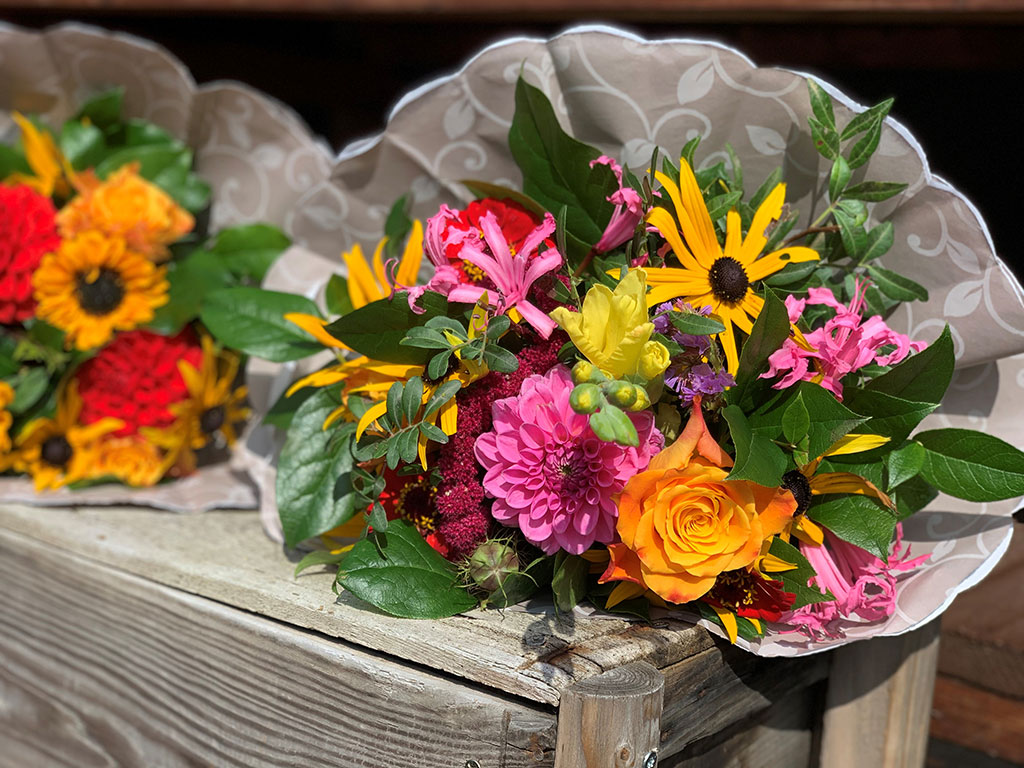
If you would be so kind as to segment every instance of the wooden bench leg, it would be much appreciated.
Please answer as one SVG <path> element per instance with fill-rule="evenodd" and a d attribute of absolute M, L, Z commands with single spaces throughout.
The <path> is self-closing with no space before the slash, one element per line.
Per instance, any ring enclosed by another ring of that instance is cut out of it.
<path fill-rule="evenodd" d="M 936 620 L 915 631 L 904 635 L 856 642 L 833 651 L 823 725 L 820 768 L 921 768 L 925 762 L 938 652 L 940 622 Z"/>
<path fill-rule="evenodd" d="M 555 768 L 654 768 L 657 760 L 664 692 L 664 676 L 648 663 L 634 662 L 579 682 L 562 693 L 559 707 L 555 762 Z"/>

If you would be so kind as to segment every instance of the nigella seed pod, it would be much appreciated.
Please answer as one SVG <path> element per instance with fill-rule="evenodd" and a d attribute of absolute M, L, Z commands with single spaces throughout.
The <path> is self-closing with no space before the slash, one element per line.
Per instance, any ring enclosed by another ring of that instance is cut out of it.
<path fill-rule="evenodd" d="M 519 560 L 514 548 L 507 543 L 496 540 L 489 540 L 478 546 L 471 556 L 468 563 L 468 573 L 474 583 L 489 593 L 497 592 L 509 576 L 519 572 Z"/>

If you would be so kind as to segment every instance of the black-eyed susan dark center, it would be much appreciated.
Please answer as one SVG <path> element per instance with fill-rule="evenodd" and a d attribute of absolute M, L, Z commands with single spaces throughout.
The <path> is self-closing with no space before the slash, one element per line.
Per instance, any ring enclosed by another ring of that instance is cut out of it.
<path fill-rule="evenodd" d="M 42 443 L 40 456 L 42 461 L 51 466 L 60 468 L 65 466 L 71 459 L 73 455 L 73 449 L 67 439 L 62 435 L 57 435 L 49 438 Z"/>
<path fill-rule="evenodd" d="M 798 470 L 791 470 L 783 475 L 782 482 L 782 487 L 790 491 L 793 495 L 797 503 L 797 508 L 794 515 L 801 515 L 805 513 L 809 507 L 812 496 L 811 487 L 807 478 Z"/>
<path fill-rule="evenodd" d="M 107 268 L 100 268 L 96 274 L 88 273 L 80 273 L 76 275 L 76 294 L 81 308 L 85 313 L 97 316 L 101 316 L 109 314 L 119 307 L 125 295 L 124 283 L 121 276 L 117 271 Z"/>
<path fill-rule="evenodd" d="M 225 421 L 225 410 L 223 406 L 218 405 L 208 409 L 203 412 L 200 417 L 200 428 L 206 434 L 212 434 L 222 427 Z"/>
<path fill-rule="evenodd" d="M 708 273 L 708 277 L 712 292 L 716 298 L 723 302 L 733 304 L 739 302 L 746 296 L 750 283 L 747 273 L 739 261 L 731 257 L 722 256 L 716 259 Z"/>

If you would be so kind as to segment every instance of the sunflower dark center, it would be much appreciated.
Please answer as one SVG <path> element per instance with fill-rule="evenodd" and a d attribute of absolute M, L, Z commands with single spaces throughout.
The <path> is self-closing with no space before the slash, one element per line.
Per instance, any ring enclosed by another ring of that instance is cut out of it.
<path fill-rule="evenodd" d="M 212 434 L 222 427 L 225 421 L 225 410 L 223 406 L 215 406 L 204 411 L 200 417 L 200 427 L 205 434 Z"/>
<path fill-rule="evenodd" d="M 88 314 L 99 316 L 107 315 L 119 307 L 124 297 L 125 292 L 121 275 L 116 271 L 106 268 L 101 268 L 95 278 L 90 281 L 90 275 L 85 273 L 76 274 L 76 293 L 82 310 Z"/>
<path fill-rule="evenodd" d="M 783 475 L 782 482 L 782 487 L 790 491 L 793 495 L 797 503 L 797 508 L 794 515 L 801 515 L 806 512 L 810 504 L 812 496 L 810 484 L 807 478 L 798 470 L 791 470 Z"/>
<path fill-rule="evenodd" d="M 54 467 L 63 467 L 69 462 L 73 455 L 73 449 L 67 439 L 62 435 L 58 435 L 49 438 L 42 443 L 41 450 L 41 460 Z"/>
<path fill-rule="evenodd" d="M 732 303 L 738 302 L 745 297 L 750 284 L 749 279 L 742 265 L 736 259 L 729 257 L 720 257 L 713 264 L 708 275 L 712 293 L 721 301 Z"/>

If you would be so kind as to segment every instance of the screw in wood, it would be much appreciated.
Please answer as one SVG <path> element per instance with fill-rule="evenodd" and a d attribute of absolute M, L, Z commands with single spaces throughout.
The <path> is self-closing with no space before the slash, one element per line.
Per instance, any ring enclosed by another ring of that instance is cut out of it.
<path fill-rule="evenodd" d="M 657 750 L 652 750 L 645 756 L 643 761 L 642 768 L 655 768 L 657 761 Z"/>

